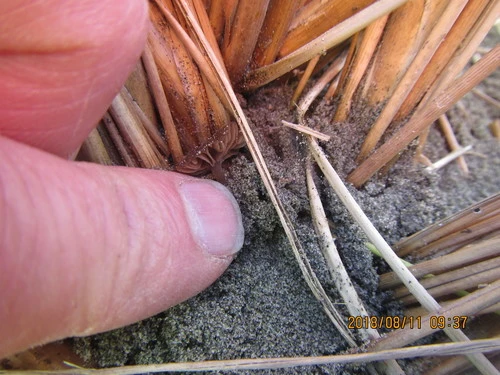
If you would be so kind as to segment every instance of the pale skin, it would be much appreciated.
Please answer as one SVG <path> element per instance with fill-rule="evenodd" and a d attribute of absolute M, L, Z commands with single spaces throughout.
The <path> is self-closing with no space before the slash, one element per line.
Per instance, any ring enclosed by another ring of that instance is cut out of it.
<path fill-rule="evenodd" d="M 42 0 L 5 0 L 0 2 L 0 358 L 39 344 L 71 336 L 92 334 L 129 324 L 162 311 L 202 291 L 221 275 L 242 245 L 243 235 L 239 212 L 230 194 L 220 186 L 175 173 L 93 165 L 69 160 L 98 121 L 134 66 L 144 46 L 148 28 L 147 2 L 142 0 Z M 205 216 L 210 218 L 208 226 L 203 226 Z"/>

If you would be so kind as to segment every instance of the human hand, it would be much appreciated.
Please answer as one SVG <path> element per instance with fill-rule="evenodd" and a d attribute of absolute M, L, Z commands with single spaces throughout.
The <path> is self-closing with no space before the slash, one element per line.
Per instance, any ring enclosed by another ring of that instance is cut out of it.
<path fill-rule="evenodd" d="M 223 272 L 242 245 L 243 231 L 240 214 L 233 196 L 219 184 L 174 173 L 118 167 L 107 167 L 65 160 L 73 154 L 102 115 L 132 69 L 142 50 L 148 29 L 147 2 L 137 0 L 84 0 L 76 1 L 52 0 L 5 0 L 0 2 L 0 358 L 34 345 L 70 336 L 88 335 L 126 325 L 162 311 L 202 291 Z"/>

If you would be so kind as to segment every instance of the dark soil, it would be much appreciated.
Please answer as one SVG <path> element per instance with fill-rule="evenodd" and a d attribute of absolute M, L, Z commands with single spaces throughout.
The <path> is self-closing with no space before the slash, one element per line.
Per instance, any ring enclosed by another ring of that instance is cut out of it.
<path fill-rule="evenodd" d="M 200 295 L 159 315 L 131 326 L 100 335 L 75 340 L 75 346 L 83 357 L 96 365 L 105 367 L 121 365 L 245 358 L 325 355 L 345 351 L 348 347 L 307 287 L 251 158 L 244 151 L 225 165 L 227 184 L 240 203 L 246 231 L 245 246 L 224 275 L 213 285 Z M 497 192 L 500 186 L 500 146 L 488 131 L 488 124 L 500 115 L 500 111 L 469 93 L 461 102 L 466 113 L 456 107 L 448 114 L 461 145 L 473 145 L 475 153 L 465 156 L 471 173 L 465 177 L 455 162 L 436 172 L 428 172 L 412 161 L 412 144 L 388 173 L 373 179 L 359 190 L 349 187 L 352 194 L 388 242 L 392 243 Z M 311 222 L 304 175 L 306 148 L 300 134 L 281 126 L 281 120 L 296 121 L 295 112 L 287 107 L 293 89 L 289 86 L 277 85 L 262 89 L 247 98 L 246 111 L 273 177 L 314 268 L 333 301 L 341 302 L 321 257 Z M 332 223 L 337 246 L 356 288 L 371 314 L 380 316 L 402 314 L 400 308 L 388 293 L 382 293 L 377 289 L 378 273 L 388 270 L 383 261 L 374 258 L 364 245 L 367 239 L 319 174 L 316 178 L 328 216 Z M 353 161 L 369 124 L 356 118 L 348 123 L 331 124 L 335 104 L 314 103 L 307 118 L 308 125 L 332 136 L 332 141 L 322 144 L 339 174 L 344 178 L 354 167 Z M 247 372 L 253 374 L 366 374 L 365 366 L 350 365 Z M 442 133 L 434 126 L 424 153 L 434 162 L 448 152 Z M 500 72 L 497 72 L 478 88 L 495 98 L 500 91 Z M 419 372 L 409 365 L 408 373 Z"/>

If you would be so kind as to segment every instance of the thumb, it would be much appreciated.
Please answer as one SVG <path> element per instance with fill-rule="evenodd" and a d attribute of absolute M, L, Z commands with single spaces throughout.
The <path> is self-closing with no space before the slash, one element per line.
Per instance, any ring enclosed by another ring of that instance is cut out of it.
<path fill-rule="evenodd" d="M 159 312 L 196 294 L 208 286 L 223 272 L 243 243 L 243 230 L 239 210 L 233 196 L 220 184 L 174 173 L 118 167 L 108 167 L 67 161 L 31 147 L 0 136 L 0 317 L 0 358 L 33 345 L 75 335 L 88 335 L 131 323 Z"/>

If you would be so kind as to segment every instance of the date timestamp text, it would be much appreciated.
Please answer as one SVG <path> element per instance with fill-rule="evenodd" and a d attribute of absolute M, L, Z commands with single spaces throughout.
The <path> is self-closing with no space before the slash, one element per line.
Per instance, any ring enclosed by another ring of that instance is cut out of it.
<path fill-rule="evenodd" d="M 413 329 L 421 329 L 423 324 L 427 324 L 432 329 L 442 329 L 446 328 L 463 329 L 466 327 L 468 316 L 452 316 L 450 317 L 434 315 L 424 321 L 421 316 L 349 316 L 347 325 L 349 329 L 402 329 L 406 328 Z"/>

